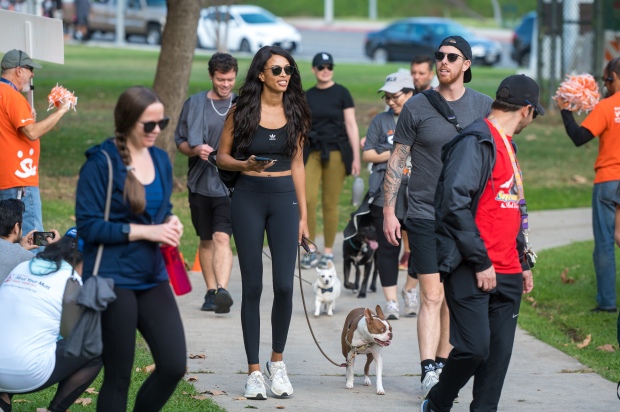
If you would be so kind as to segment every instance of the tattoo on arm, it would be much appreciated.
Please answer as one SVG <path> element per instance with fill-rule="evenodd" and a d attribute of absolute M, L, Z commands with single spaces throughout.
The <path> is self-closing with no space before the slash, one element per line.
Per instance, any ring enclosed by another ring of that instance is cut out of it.
<path fill-rule="evenodd" d="M 397 194 L 399 189 L 404 168 L 406 164 L 406 160 L 410 151 L 410 147 L 396 142 L 394 150 L 388 161 L 384 184 L 385 206 L 394 207 L 396 203 Z"/>

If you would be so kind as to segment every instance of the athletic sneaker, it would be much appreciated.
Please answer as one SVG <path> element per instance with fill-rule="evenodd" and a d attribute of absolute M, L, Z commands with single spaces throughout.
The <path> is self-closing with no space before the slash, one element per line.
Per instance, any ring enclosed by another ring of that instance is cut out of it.
<path fill-rule="evenodd" d="M 316 267 L 318 263 L 317 253 L 315 252 L 310 252 L 312 253 L 307 253 L 302 257 L 301 262 L 301 267 L 304 269 L 310 269 Z"/>
<path fill-rule="evenodd" d="M 318 263 L 317 267 L 320 269 L 327 269 L 328 267 L 328 261 L 332 261 L 333 264 L 334 257 L 332 254 L 326 255 L 328 254 L 323 254 L 319 260 Z"/>
<path fill-rule="evenodd" d="M 293 395 L 293 388 L 287 375 L 286 367 L 283 361 L 274 362 L 268 361 L 265 367 L 265 374 L 271 381 L 270 389 L 273 394 L 280 397 Z"/>
<path fill-rule="evenodd" d="M 424 400 L 421 405 L 420 410 L 422 412 L 429 412 L 430 410 L 430 408 L 428 404 L 429 402 L 428 400 Z"/>
<path fill-rule="evenodd" d="M 253 371 L 248 377 L 245 387 L 245 392 L 244 397 L 248 399 L 266 400 L 266 391 L 264 377 L 260 371 Z"/>
<path fill-rule="evenodd" d="M 214 311 L 216 306 L 215 307 L 214 297 L 215 299 L 216 290 L 214 289 L 209 289 L 211 290 L 208 290 L 206 296 L 205 294 L 204 302 L 201 308 L 202 311 Z"/>
<path fill-rule="evenodd" d="M 389 300 L 391 301 L 387 301 L 384 311 L 387 320 L 398 320 L 400 315 L 399 310 L 398 302 L 397 301 Z"/>
<path fill-rule="evenodd" d="M 222 288 L 218 288 L 217 292 L 214 297 L 214 301 L 215 307 L 214 312 L 219 314 L 226 313 L 230 313 L 230 308 L 233 304 L 232 298 L 230 294 L 226 289 Z"/>
<path fill-rule="evenodd" d="M 416 316 L 419 309 L 419 301 L 417 288 L 413 288 L 408 291 L 404 289 L 400 292 L 404 300 L 404 313 L 408 316 Z"/>
<path fill-rule="evenodd" d="M 433 386 L 437 384 L 439 380 L 437 373 L 434 371 L 429 371 L 431 372 L 427 372 L 425 377 L 421 384 L 421 389 L 424 397 L 426 397 Z"/>

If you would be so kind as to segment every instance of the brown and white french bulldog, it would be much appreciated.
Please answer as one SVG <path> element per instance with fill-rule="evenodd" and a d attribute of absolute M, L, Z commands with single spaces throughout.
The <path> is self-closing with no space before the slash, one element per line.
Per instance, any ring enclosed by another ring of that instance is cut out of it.
<path fill-rule="evenodd" d="M 392 330 L 391 326 L 384 316 L 381 308 L 378 304 L 376 307 L 376 316 L 369 308 L 359 308 L 352 310 L 346 318 L 341 338 L 342 342 L 342 351 L 347 361 L 346 378 L 346 389 L 353 389 L 355 355 L 366 354 L 366 363 L 364 369 L 364 386 L 371 386 L 369 374 L 369 365 L 374 359 L 376 363 L 376 391 L 380 396 L 385 394 L 382 383 L 382 369 L 383 365 L 381 353 L 383 347 L 390 345 L 392 337 Z"/>

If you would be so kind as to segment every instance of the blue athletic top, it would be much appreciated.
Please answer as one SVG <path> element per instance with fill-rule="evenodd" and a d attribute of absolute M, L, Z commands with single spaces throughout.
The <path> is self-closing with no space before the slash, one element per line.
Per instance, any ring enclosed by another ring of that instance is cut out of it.
<path fill-rule="evenodd" d="M 164 199 L 164 195 L 163 188 L 159 172 L 155 168 L 155 178 L 153 182 L 144 186 L 145 189 L 146 205 L 145 211 L 151 216 L 155 216 L 157 213 Z"/>
<path fill-rule="evenodd" d="M 282 152 L 287 138 L 286 129 L 286 125 L 277 129 L 268 129 L 259 125 L 250 144 L 245 152 L 249 155 L 254 155 L 260 157 L 266 157 L 277 160 L 273 166 L 269 167 L 266 171 L 277 172 L 291 170 L 291 158 L 285 156 Z"/>

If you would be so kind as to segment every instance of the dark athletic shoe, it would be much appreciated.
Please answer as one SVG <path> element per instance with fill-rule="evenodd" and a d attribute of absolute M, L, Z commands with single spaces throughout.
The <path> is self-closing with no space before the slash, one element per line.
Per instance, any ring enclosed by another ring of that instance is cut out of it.
<path fill-rule="evenodd" d="M 233 300 L 230 294 L 227 290 L 223 288 L 219 288 L 216 293 L 214 298 L 215 308 L 214 312 L 219 314 L 228 313 L 230 312 L 230 308 L 233 304 Z"/>
<path fill-rule="evenodd" d="M 604 312 L 611 313 L 615 313 L 617 312 L 617 308 L 602 308 L 598 306 L 593 309 L 590 311 L 595 313 Z"/>
<path fill-rule="evenodd" d="M 205 296 L 205 299 L 203 304 L 201 308 L 202 311 L 214 311 L 216 307 L 214 300 L 216 292 L 216 290 L 214 289 L 210 289 Z"/>

